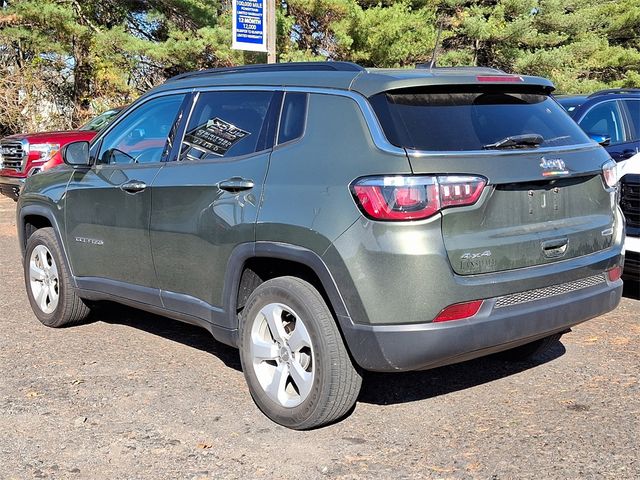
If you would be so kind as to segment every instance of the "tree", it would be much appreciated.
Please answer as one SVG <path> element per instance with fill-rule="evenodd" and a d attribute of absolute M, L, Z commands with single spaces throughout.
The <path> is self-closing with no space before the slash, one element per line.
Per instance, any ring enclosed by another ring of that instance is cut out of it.
<path fill-rule="evenodd" d="M 230 49 L 230 15 L 228 5 L 217 1 L 189 0 L 122 0 L 107 2 L 95 0 L 22 0 L 4 3 L 0 18 L 0 75 L 10 76 L 17 72 L 33 72 L 32 78 L 52 79 L 45 86 L 51 99 L 67 108 L 65 126 L 77 125 L 96 110 L 129 102 L 142 92 L 176 73 L 194 69 L 233 65 L 244 61 L 244 54 Z M 33 96 L 35 87 L 24 84 L 13 94 Z"/>
<path fill-rule="evenodd" d="M 409 67 L 429 60 L 436 40 L 438 22 L 443 27 L 437 65 L 486 65 L 512 72 L 550 77 L 563 93 L 588 92 L 605 87 L 640 86 L 640 3 L 636 0 L 280 0 L 277 17 L 277 47 L 280 61 L 317 60 L 351 60 L 370 67 Z M 231 0 L 6 0 L 0 3 L 0 87 L 9 99 L 2 108 L 22 108 L 21 113 L 0 111 L 5 132 L 26 129 L 40 122 L 43 127 L 75 125 L 99 110 L 132 101 L 137 95 L 183 71 L 266 61 L 266 54 L 231 50 Z M 46 112 L 37 106 L 43 102 L 50 106 Z"/>
<path fill-rule="evenodd" d="M 491 66 L 518 73 L 547 76 L 553 79 L 560 90 L 567 93 L 588 92 L 607 87 L 640 85 L 638 74 L 640 70 L 640 4 L 634 0 L 613 1 L 583 0 L 492 0 L 486 1 L 454 1 L 447 12 L 451 17 L 453 35 L 446 46 L 453 64 L 462 57 L 477 65 Z"/>

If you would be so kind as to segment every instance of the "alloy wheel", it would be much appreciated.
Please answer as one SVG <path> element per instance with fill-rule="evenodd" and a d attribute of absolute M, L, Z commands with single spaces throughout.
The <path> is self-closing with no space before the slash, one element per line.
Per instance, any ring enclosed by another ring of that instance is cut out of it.
<path fill-rule="evenodd" d="M 58 269 L 51 253 L 47 247 L 43 245 L 37 245 L 33 250 L 30 257 L 29 268 L 29 281 L 34 300 L 40 310 L 46 314 L 50 314 L 54 312 L 59 302 L 60 286 Z"/>
<path fill-rule="evenodd" d="M 300 405 L 308 396 L 313 385 L 315 372 L 313 346 L 308 332 L 301 318 L 289 307 L 281 303 L 270 303 L 260 310 L 252 325 L 250 352 L 254 371 L 259 383 L 269 398 L 281 406 L 290 408 Z"/>

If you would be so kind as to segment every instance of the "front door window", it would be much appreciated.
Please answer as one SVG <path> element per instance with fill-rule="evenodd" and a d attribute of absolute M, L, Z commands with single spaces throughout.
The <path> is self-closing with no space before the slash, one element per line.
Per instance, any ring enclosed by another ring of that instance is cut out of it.
<path fill-rule="evenodd" d="M 179 94 L 160 97 L 147 102 L 128 115 L 111 130 L 103 139 L 97 163 L 106 164 L 128 164 L 161 162 L 168 153 L 169 148 L 168 137 L 184 99 L 184 94 Z"/>

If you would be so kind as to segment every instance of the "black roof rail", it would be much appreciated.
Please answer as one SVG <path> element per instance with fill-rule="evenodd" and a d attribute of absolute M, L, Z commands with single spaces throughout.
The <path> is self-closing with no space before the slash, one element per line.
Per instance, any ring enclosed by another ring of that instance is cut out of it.
<path fill-rule="evenodd" d="M 607 89 L 595 92 L 587 97 L 590 98 L 603 95 L 612 94 L 617 94 L 640 93 L 640 88 L 613 88 L 611 89 Z"/>
<path fill-rule="evenodd" d="M 167 82 L 179 80 L 192 77 L 214 75 L 240 73 L 249 73 L 289 71 L 331 71 L 360 72 L 366 70 L 361 66 L 352 62 L 332 61 L 322 61 L 320 62 L 297 62 L 266 64 L 258 64 L 229 67 L 217 68 L 188 72 L 169 78 Z"/>

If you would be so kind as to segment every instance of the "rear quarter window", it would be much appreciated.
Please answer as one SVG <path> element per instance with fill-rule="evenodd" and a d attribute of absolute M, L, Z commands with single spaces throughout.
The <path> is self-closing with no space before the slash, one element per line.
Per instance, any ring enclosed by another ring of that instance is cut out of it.
<path fill-rule="evenodd" d="M 381 93 L 369 99 L 390 142 L 400 147 L 429 151 L 461 151 L 482 150 L 484 146 L 495 143 L 507 137 L 530 134 L 542 136 L 544 140 L 540 147 L 561 146 L 589 143 L 589 139 L 568 115 L 561 106 L 546 94 L 502 91 L 491 89 L 470 91 L 465 89 L 446 91 L 423 88 Z"/>
<path fill-rule="evenodd" d="M 306 121 L 307 99 L 308 95 L 306 93 L 288 92 L 285 94 L 280 121 L 280 126 L 278 136 L 278 144 L 285 143 L 299 138 L 303 135 Z"/>

